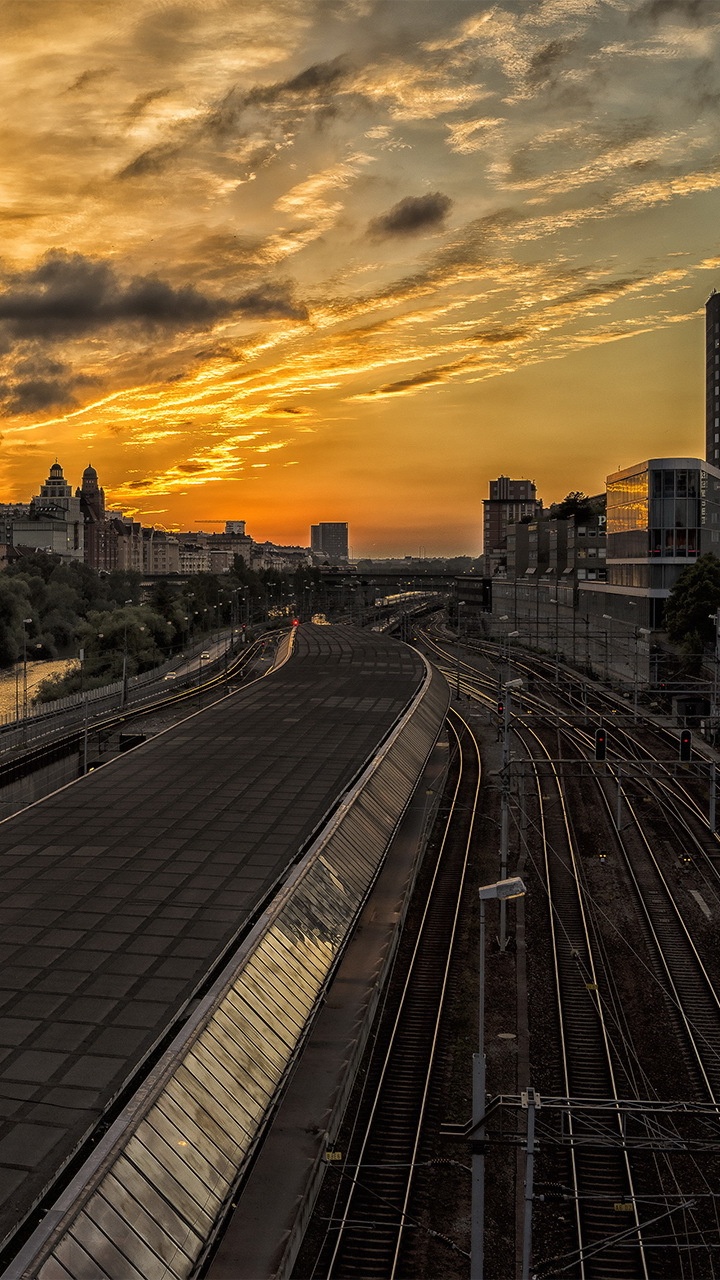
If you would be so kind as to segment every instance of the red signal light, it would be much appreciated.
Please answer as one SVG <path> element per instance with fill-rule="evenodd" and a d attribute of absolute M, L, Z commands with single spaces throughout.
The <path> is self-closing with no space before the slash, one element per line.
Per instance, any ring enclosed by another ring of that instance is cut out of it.
<path fill-rule="evenodd" d="M 292 622 L 292 626 L 295 627 L 299 626 L 299 619 L 295 618 L 294 618 Z"/>

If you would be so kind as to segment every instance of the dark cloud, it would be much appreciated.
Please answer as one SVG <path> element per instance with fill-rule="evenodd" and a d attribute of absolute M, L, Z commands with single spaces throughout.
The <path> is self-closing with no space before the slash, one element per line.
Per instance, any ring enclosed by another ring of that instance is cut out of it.
<path fill-rule="evenodd" d="M 568 303 L 572 304 L 582 301 L 589 301 L 597 299 L 620 297 L 638 285 L 642 277 L 628 277 L 610 281 L 590 284 L 575 292 L 565 295 L 557 300 L 556 305 L 562 306 Z"/>
<path fill-rule="evenodd" d="M 570 42 L 561 40 L 553 40 L 538 48 L 530 60 L 527 72 L 527 79 L 531 84 L 539 85 L 555 79 L 559 65 L 566 57 L 573 47 Z"/>
<path fill-rule="evenodd" d="M 158 173 L 182 155 L 184 148 L 183 144 L 160 144 L 141 153 L 115 175 L 119 181 Z"/>
<path fill-rule="evenodd" d="M 412 375 L 406 378 L 382 386 L 376 390 L 362 395 L 377 395 L 400 394 L 421 387 L 442 383 L 448 380 L 452 373 L 461 367 L 461 362 L 454 362 Z"/>
<path fill-rule="evenodd" d="M 73 408 L 77 403 L 75 391 L 78 387 L 90 384 L 93 380 L 83 375 L 75 374 L 66 363 L 49 358 L 41 351 L 31 349 L 20 355 L 6 376 L 0 380 L 0 411 L 6 417 L 41 412 L 51 408 Z"/>
<path fill-rule="evenodd" d="M 105 80 L 112 70 L 112 68 L 98 68 L 96 69 L 89 69 L 79 75 L 68 87 L 67 92 L 70 93 L 82 91 L 97 80 Z"/>
<path fill-rule="evenodd" d="M 29 379 L 13 383 L 0 382 L 0 404 L 5 415 L 14 416 L 42 412 L 51 408 L 71 408 L 76 406 L 77 402 L 69 384 L 59 379 Z"/>
<path fill-rule="evenodd" d="M 507 328 L 481 331 L 475 332 L 467 341 L 489 346 L 499 345 L 507 343 L 513 343 L 529 336 L 529 330 L 525 328 Z"/>
<path fill-rule="evenodd" d="M 341 56 L 326 62 L 313 64 L 293 77 L 264 86 L 257 86 L 242 96 L 234 89 L 208 118 L 208 127 L 215 130 L 235 127 L 234 111 L 239 106 L 241 110 L 249 106 L 260 105 L 272 105 L 284 100 L 301 99 L 313 101 L 327 101 L 329 90 L 335 91 L 340 83 L 348 76 L 350 70 L 346 59 Z"/>
<path fill-rule="evenodd" d="M 368 226 L 368 234 L 374 238 L 412 235 L 440 227 L 449 213 L 453 203 L 449 197 L 440 192 L 435 192 L 419 197 L 406 197 L 393 206 L 388 212 L 371 220 Z"/>
<path fill-rule="evenodd" d="M 170 93 L 170 89 L 166 87 L 146 92 L 136 97 L 125 112 L 125 119 L 127 123 L 132 123 L 142 116 L 148 106 L 152 105 L 152 103 L 165 97 Z"/>
<path fill-rule="evenodd" d="M 707 22 L 714 21 L 717 15 L 717 9 L 716 0 L 647 0 L 632 14 L 635 20 L 648 20 L 654 22 L 661 22 L 665 17 L 684 19 L 689 25 L 701 25 Z"/>
<path fill-rule="evenodd" d="M 177 288 L 154 276 L 136 277 L 124 283 L 108 263 L 79 254 L 52 251 L 32 270 L 11 276 L 0 296 L 0 325 L 13 337 L 53 340 L 99 330 L 118 324 L 135 324 L 151 329 L 204 329 L 222 317 L 237 316 L 304 318 L 307 310 L 294 301 L 290 282 L 263 283 L 235 298 L 212 297 L 187 284 Z"/>
<path fill-rule="evenodd" d="M 208 139 L 220 146 L 247 135 L 244 117 L 255 107 L 289 106 L 292 119 L 299 108 L 306 109 L 309 105 L 331 114 L 334 108 L 333 94 L 339 84 L 350 72 L 345 61 L 341 56 L 325 63 L 313 64 L 292 78 L 244 91 L 234 87 L 212 106 L 201 120 L 175 130 L 174 140 L 161 143 L 142 152 L 131 161 L 115 176 L 121 181 L 159 173 L 177 161 L 195 146 Z M 275 155 L 274 140 L 260 147 L 248 161 L 248 167 L 255 168 Z"/>

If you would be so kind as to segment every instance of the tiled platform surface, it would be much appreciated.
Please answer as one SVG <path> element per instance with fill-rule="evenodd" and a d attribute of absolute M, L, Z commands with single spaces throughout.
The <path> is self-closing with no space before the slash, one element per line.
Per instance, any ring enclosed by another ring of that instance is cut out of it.
<path fill-rule="evenodd" d="M 422 681 L 424 668 L 414 652 L 390 639 L 346 628 L 301 627 L 294 656 L 277 673 L 197 714 L 99 771 L 0 825 L 0 1239 L 7 1236 L 202 980 L 209 967 L 283 873 L 317 823 L 385 735 Z"/>

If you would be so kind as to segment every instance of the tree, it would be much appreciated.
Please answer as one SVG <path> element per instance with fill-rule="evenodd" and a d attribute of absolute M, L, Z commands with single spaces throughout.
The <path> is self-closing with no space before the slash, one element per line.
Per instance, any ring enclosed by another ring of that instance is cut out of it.
<path fill-rule="evenodd" d="M 578 521 L 588 520 L 593 514 L 588 496 L 583 491 L 570 491 L 560 503 L 552 504 L 550 510 L 551 517 L 558 519 L 567 519 L 574 516 Z"/>
<path fill-rule="evenodd" d="M 706 553 L 686 568 L 671 591 L 665 610 L 665 627 L 670 641 L 682 647 L 688 655 L 702 652 L 703 647 L 713 643 L 715 635 L 715 612 L 720 609 L 720 561 L 713 553 Z"/>

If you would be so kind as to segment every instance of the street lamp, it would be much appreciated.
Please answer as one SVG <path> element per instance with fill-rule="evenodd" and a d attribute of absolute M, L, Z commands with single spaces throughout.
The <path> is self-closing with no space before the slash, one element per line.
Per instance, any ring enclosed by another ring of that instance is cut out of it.
<path fill-rule="evenodd" d="M 460 690 L 460 649 L 461 617 L 461 608 L 466 602 L 462 600 L 457 600 L 457 649 L 456 656 L 457 660 L 456 671 L 456 700 L 460 700 L 461 695 Z"/>
<path fill-rule="evenodd" d="M 514 630 L 507 633 L 505 637 L 504 654 L 501 649 L 501 672 L 502 672 L 503 657 L 506 670 L 506 675 L 510 671 L 510 641 L 519 638 L 521 634 L 519 630 Z M 500 674 L 500 683 L 502 683 L 501 673 Z"/>
<path fill-rule="evenodd" d="M 621 619 L 617 619 L 608 614 L 602 614 L 603 618 L 611 622 L 616 622 L 632 628 L 633 630 L 635 648 L 634 661 L 633 702 L 633 719 L 637 722 L 638 714 L 638 693 L 639 673 L 638 669 L 639 661 L 638 645 L 641 636 L 646 638 L 652 634 L 651 629 L 639 626 Z M 631 606 L 636 607 L 636 601 L 628 601 Z"/>
<path fill-rule="evenodd" d="M 480 913 L 479 994 L 478 1052 L 473 1057 L 473 1077 L 471 1135 L 473 1147 L 472 1158 L 471 1249 L 470 1280 L 483 1280 L 484 1274 L 485 1147 L 486 1074 L 485 1041 L 485 901 L 498 898 L 502 907 L 508 900 L 524 896 L 526 892 L 525 884 L 520 877 L 511 877 L 479 888 Z"/>
<path fill-rule="evenodd" d="M 507 869 L 509 849 L 510 769 L 510 730 L 512 693 L 520 691 L 523 687 L 523 679 L 518 677 L 505 683 L 503 687 L 503 733 L 501 767 L 501 817 L 500 840 L 501 880 L 507 878 Z M 499 950 L 503 953 L 507 947 L 506 908 L 504 902 L 501 898 L 500 911 Z"/>
<path fill-rule="evenodd" d="M 555 605 L 555 687 L 557 688 L 559 684 L 559 605 L 560 603 L 559 598 L 556 594 L 556 597 L 550 598 L 549 603 Z"/>
<path fill-rule="evenodd" d="M 123 648 L 122 682 L 121 691 L 121 710 L 127 702 L 128 691 L 127 676 L 127 634 L 128 620 L 126 614 L 124 619 Z M 132 599 L 127 599 L 124 603 L 125 608 L 132 604 Z"/>
<path fill-rule="evenodd" d="M 23 621 L 23 720 L 27 719 L 27 626 L 32 624 L 33 618 L 24 618 Z"/>

